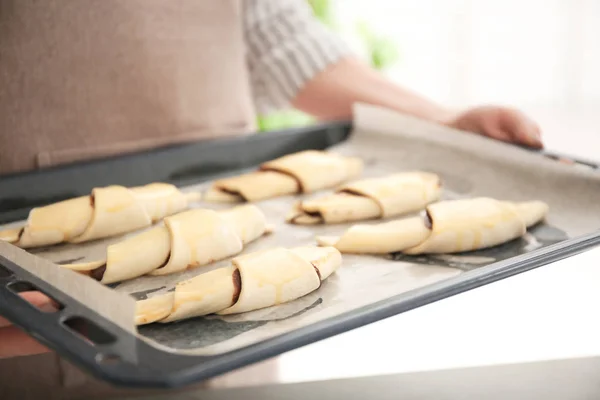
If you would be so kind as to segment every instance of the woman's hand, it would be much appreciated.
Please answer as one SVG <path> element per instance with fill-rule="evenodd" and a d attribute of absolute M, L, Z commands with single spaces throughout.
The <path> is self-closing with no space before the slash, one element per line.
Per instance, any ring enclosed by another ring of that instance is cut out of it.
<path fill-rule="evenodd" d="M 417 93 L 398 85 L 383 74 L 357 58 L 344 58 L 317 75 L 305 85 L 292 102 L 294 107 L 323 120 L 352 119 L 353 103 L 365 103 L 379 106 L 462 130 L 476 133 L 500 140 L 537 148 L 543 147 L 541 140 L 539 127 L 523 113 L 515 109 L 500 107 L 478 107 L 458 114 L 432 101 Z"/>
<path fill-rule="evenodd" d="M 51 351 L 17 327 L 11 325 L 9 321 L 0 316 L 0 358 L 6 358 L 44 353 Z M 52 311 L 56 309 L 52 302 L 49 298 L 38 292 L 24 292 L 20 294 L 33 305 L 43 310 Z"/>
<path fill-rule="evenodd" d="M 478 107 L 467 111 L 450 120 L 447 125 L 451 127 L 484 135 L 502 141 L 515 143 L 535 148 L 542 148 L 541 133 L 538 125 L 521 112 L 515 109 L 499 107 Z"/>

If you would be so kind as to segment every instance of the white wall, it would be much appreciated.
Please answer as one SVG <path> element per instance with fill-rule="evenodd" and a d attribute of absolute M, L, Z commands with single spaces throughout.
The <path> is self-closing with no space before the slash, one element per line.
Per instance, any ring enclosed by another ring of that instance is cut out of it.
<path fill-rule="evenodd" d="M 398 65 L 388 71 L 391 77 L 439 101 L 454 105 L 465 105 L 477 103 L 507 103 L 527 108 L 575 108 L 600 106 L 600 0 L 336 0 L 335 5 L 338 20 L 351 40 L 351 27 L 357 19 L 365 20 L 378 31 L 394 39 L 398 44 L 402 57 Z"/>

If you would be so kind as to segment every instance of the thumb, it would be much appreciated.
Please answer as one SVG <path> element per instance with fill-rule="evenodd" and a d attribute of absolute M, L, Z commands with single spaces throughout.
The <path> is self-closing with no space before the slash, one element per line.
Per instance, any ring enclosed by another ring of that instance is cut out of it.
<path fill-rule="evenodd" d="M 522 113 L 517 111 L 512 111 L 505 114 L 502 119 L 503 130 L 505 130 L 510 137 L 516 142 L 536 148 L 542 148 L 543 144 L 541 138 L 541 134 L 539 126 Z"/>

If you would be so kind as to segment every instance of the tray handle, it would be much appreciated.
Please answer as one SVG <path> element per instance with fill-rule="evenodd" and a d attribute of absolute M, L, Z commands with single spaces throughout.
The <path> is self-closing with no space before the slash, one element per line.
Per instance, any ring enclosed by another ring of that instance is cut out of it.
<path fill-rule="evenodd" d="M 0 314 L 50 349 L 59 352 L 82 367 L 89 369 L 89 363 L 96 363 L 104 369 L 122 368 L 124 364 L 137 365 L 137 350 L 135 344 L 135 337 L 111 322 L 103 318 L 92 310 L 4 257 L 0 256 Z M 43 310 L 32 304 L 21 295 L 22 292 L 40 292 L 53 300 L 56 306 L 56 310 Z M 69 342 L 65 347 L 65 340 Z"/>

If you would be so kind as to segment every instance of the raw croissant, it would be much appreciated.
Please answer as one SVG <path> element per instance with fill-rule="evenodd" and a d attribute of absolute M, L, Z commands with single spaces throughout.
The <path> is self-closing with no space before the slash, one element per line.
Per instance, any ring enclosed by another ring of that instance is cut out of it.
<path fill-rule="evenodd" d="M 219 211 L 204 209 L 197 209 L 186 211 L 165 218 L 162 224 L 118 243 L 108 246 L 106 259 L 94 262 L 62 265 L 63 267 L 87 274 L 105 284 L 131 279 L 144 275 L 164 275 L 211 263 L 240 253 L 245 245 L 269 232 L 264 214 L 255 205 L 243 205 L 229 210 Z"/>
<path fill-rule="evenodd" d="M 471 251 L 495 246 L 517 238 L 525 234 L 527 228 L 541 221 L 548 213 L 548 205 L 539 201 L 512 203 L 483 197 L 470 199 L 445 201 L 428 205 L 425 216 L 402 219 L 384 223 L 369 225 L 356 225 L 347 230 L 341 237 L 318 237 L 317 242 L 323 246 L 334 246 L 343 253 L 361 253 L 380 254 L 402 252 L 406 254 L 451 253 Z"/>
<path fill-rule="evenodd" d="M 199 193 L 183 194 L 174 185 L 163 183 L 154 183 L 145 186 L 130 188 L 115 185 L 93 189 L 91 195 L 70 199 L 42 207 L 32 209 L 24 227 L 0 232 L 0 239 L 23 248 L 28 248 L 52 245 L 66 242 L 79 243 L 126 233 L 147 227 L 169 215 L 188 209 L 188 203 L 199 198 Z"/>
<path fill-rule="evenodd" d="M 174 291 L 139 301 L 136 306 L 136 324 L 141 325 L 156 322 L 164 323 L 216 313 L 222 315 L 247 312 L 292 301 L 318 289 L 323 281 L 341 266 L 341 254 L 333 247 L 300 247 L 290 249 L 278 248 L 252 253 L 234 258 L 230 266 L 208 272 L 177 284 Z"/>
<path fill-rule="evenodd" d="M 331 224 L 378 218 L 387 218 L 421 210 L 431 203 L 438 200 L 441 194 L 441 180 L 436 174 L 424 172 L 405 172 L 377 178 L 366 179 L 343 185 L 337 189 L 336 193 L 314 199 L 298 202 L 286 220 L 295 224 Z"/>
<path fill-rule="evenodd" d="M 300 193 L 309 193 L 319 190 L 332 187 L 356 177 L 362 173 L 363 163 L 359 158 L 343 156 L 325 151 L 307 150 L 282 157 L 262 164 L 258 171 L 242 175 L 215 181 L 204 197 L 204 201 L 217 202 L 253 202 L 275 197 Z"/>

